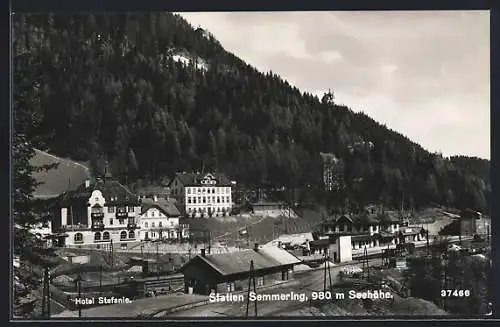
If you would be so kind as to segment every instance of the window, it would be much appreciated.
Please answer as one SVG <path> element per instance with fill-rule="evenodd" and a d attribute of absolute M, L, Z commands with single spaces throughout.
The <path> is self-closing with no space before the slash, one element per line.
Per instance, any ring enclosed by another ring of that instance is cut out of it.
<path fill-rule="evenodd" d="M 162 227 L 162 222 L 160 220 L 159 225 L 159 227 Z"/>
<path fill-rule="evenodd" d="M 148 222 L 145 222 L 145 228 L 148 228 Z"/>
<path fill-rule="evenodd" d="M 230 198 L 228 195 L 226 198 L 226 202 L 229 203 L 230 202 Z"/>
<path fill-rule="evenodd" d="M 207 203 L 206 202 L 206 197 L 203 197 L 203 204 Z"/>
<path fill-rule="evenodd" d="M 98 202 L 99 200 L 99 198 L 97 197 L 95 197 L 95 202 Z"/>
<path fill-rule="evenodd" d="M 264 277 L 258 277 L 257 280 L 257 287 L 263 286 L 264 284 Z"/>
<path fill-rule="evenodd" d="M 214 202 L 215 204 L 216 198 L 214 195 L 212 198 L 213 204 Z"/>
<path fill-rule="evenodd" d="M 225 203 L 225 199 L 226 198 L 222 197 L 221 198 L 222 201 L 220 202 Z"/>
<path fill-rule="evenodd" d="M 101 239 L 101 234 L 100 232 L 96 232 L 94 236 L 94 240 L 96 241 L 100 241 Z"/>
<path fill-rule="evenodd" d="M 193 197 L 193 203 L 196 204 L 197 203 L 196 198 L 197 197 Z"/>
<path fill-rule="evenodd" d="M 129 231 L 129 238 L 131 239 L 135 239 L 135 235 L 134 231 Z"/>
<path fill-rule="evenodd" d="M 128 206 L 128 212 L 132 212 L 133 214 L 134 210 L 134 207 L 132 206 Z"/>
<path fill-rule="evenodd" d="M 340 224 L 342 225 L 339 225 L 339 231 L 344 231 L 345 227 L 344 224 Z"/>
<path fill-rule="evenodd" d="M 188 201 L 187 201 L 190 205 L 192 202 L 192 201 L 191 197 L 188 197 Z"/>
<path fill-rule="evenodd" d="M 114 211 L 115 208 L 112 206 L 110 207 L 108 207 L 108 213 L 114 213 L 115 209 Z"/>
<path fill-rule="evenodd" d="M 127 233 L 126 231 L 122 231 L 120 234 L 120 239 L 123 240 L 127 238 Z"/>
<path fill-rule="evenodd" d="M 187 188 L 187 194 L 191 194 L 191 188 Z"/>
<path fill-rule="evenodd" d="M 80 233 L 76 233 L 74 236 L 74 242 L 77 243 L 82 243 L 83 241 L 83 235 Z"/>
<path fill-rule="evenodd" d="M 221 197 L 217 196 L 217 203 L 220 203 L 220 198 Z"/>
<path fill-rule="evenodd" d="M 151 227 L 154 228 L 155 226 L 155 222 L 152 222 Z"/>
<path fill-rule="evenodd" d="M 109 220 L 109 224 L 112 225 L 113 225 L 113 220 L 111 217 Z"/>
<path fill-rule="evenodd" d="M 152 217 L 155 217 L 155 211 L 152 211 L 151 214 Z"/>
<path fill-rule="evenodd" d="M 109 232 L 104 232 L 103 235 L 103 240 L 108 240 L 110 239 L 110 235 Z"/>

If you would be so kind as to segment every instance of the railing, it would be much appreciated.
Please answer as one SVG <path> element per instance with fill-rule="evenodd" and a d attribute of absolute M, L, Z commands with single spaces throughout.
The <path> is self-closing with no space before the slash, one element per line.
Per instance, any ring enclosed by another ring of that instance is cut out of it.
<path fill-rule="evenodd" d="M 104 223 L 100 222 L 102 223 L 98 223 L 92 224 L 91 229 L 93 231 L 101 231 L 105 229 L 105 227 Z"/>
<path fill-rule="evenodd" d="M 101 218 L 101 220 L 104 216 L 104 212 L 92 212 L 91 214 L 91 218 Z"/>
<path fill-rule="evenodd" d="M 133 223 L 128 223 L 127 225 L 127 229 L 137 229 L 139 228 L 137 224 L 135 222 Z"/>
<path fill-rule="evenodd" d="M 55 228 L 63 232 L 70 231 L 81 231 L 88 230 L 89 228 L 89 226 L 85 225 L 64 225 L 57 228 Z"/>
<path fill-rule="evenodd" d="M 124 219 L 128 217 L 128 212 L 124 211 L 117 211 L 116 214 L 116 218 L 120 219 Z"/>

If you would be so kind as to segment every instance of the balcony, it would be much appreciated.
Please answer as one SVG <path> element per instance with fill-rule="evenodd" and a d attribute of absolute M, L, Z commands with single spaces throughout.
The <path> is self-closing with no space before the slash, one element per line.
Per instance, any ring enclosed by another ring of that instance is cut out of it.
<path fill-rule="evenodd" d="M 104 230 L 105 226 L 103 222 L 96 222 L 92 224 L 91 229 L 93 231 L 100 231 Z"/>
<path fill-rule="evenodd" d="M 134 222 L 129 222 L 127 225 L 127 229 L 131 230 L 136 229 L 138 229 L 139 228 L 137 224 Z"/>
<path fill-rule="evenodd" d="M 128 217 L 128 213 L 125 211 L 117 211 L 116 214 L 116 218 L 119 219 L 124 219 Z"/>
<path fill-rule="evenodd" d="M 80 224 L 76 225 L 64 225 L 54 229 L 56 229 L 56 231 L 62 232 L 79 231 L 84 231 L 89 229 L 89 227 L 85 224 Z"/>
<path fill-rule="evenodd" d="M 102 211 L 96 211 L 91 213 L 91 218 L 94 219 L 100 219 L 104 218 L 104 212 Z"/>

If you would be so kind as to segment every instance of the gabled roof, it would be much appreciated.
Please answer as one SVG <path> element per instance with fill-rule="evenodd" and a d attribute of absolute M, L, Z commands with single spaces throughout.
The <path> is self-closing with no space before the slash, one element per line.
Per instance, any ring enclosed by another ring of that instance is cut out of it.
<path fill-rule="evenodd" d="M 281 264 L 284 265 L 289 265 L 296 264 L 300 263 L 300 260 L 295 256 L 289 252 L 278 247 L 273 245 L 266 245 L 259 248 L 259 252 L 264 255 L 269 257 Z"/>
<path fill-rule="evenodd" d="M 181 271 L 185 270 L 185 267 L 196 260 L 200 260 L 210 266 L 220 274 L 225 276 L 249 272 L 250 266 L 250 262 L 253 261 L 255 271 L 292 265 L 301 263 L 299 259 L 289 253 L 289 252 L 279 248 L 272 249 L 264 247 L 256 251 L 252 249 L 245 250 L 228 253 L 209 255 L 204 256 L 198 255 L 182 267 Z"/>
<path fill-rule="evenodd" d="M 170 186 L 174 180 L 178 179 L 177 180 L 185 186 L 202 186 L 201 182 L 205 176 L 209 175 L 213 176 L 217 183 L 216 186 L 231 186 L 231 182 L 228 177 L 223 174 L 219 173 L 176 173 L 175 177 L 168 186 Z"/>
<path fill-rule="evenodd" d="M 79 186 L 76 190 L 67 192 L 60 195 L 59 200 L 60 205 L 64 206 L 74 202 L 75 201 L 87 202 L 92 194 L 93 191 L 98 190 L 101 192 L 106 201 L 106 205 L 139 205 L 139 197 L 133 193 L 125 186 L 115 180 L 100 180 L 90 185 L 87 189 L 85 183 Z"/>
<path fill-rule="evenodd" d="M 178 217 L 181 215 L 178 209 L 172 201 L 165 200 L 161 199 L 159 199 L 156 201 L 149 199 L 144 199 L 142 200 L 141 211 L 141 215 L 151 208 L 156 208 L 159 210 L 168 217 Z"/>

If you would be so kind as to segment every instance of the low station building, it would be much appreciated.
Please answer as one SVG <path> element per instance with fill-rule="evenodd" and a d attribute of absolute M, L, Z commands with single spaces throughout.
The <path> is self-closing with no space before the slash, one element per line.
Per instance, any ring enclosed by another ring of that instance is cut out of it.
<path fill-rule="evenodd" d="M 251 275 L 250 269 L 251 261 L 253 261 L 255 278 L 257 287 L 272 283 L 276 281 L 282 281 L 292 278 L 294 265 L 301 264 L 300 260 L 285 250 L 272 245 L 260 246 L 257 243 L 254 248 L 237 252 L 209 255 L 208 256 L 203 248 L 200 254 L 193 258 L 182 267 L 181 271 L 184 275 L 186 293 L 191 291 L 197 294 L 202 294 L 207 295 L 214 291 L 218 293 L 225 293 L 244 290 L 248 285 L 248 281 Z"/>
<path fill-rule="evenodd" d="M 314 233 L 315 239 L 311 244 L 311 251 L 315 252 L 323 253 L 328 250 L 334 261 L 341 262 L 345 261 L 354 254 L 364 250 L 364 248 L 385 247 L 388 245 L 396 245 L 402 243 L 413 242 L 422 240 L 423 236 L 420 229 L 408 228 L 402 227 L 402 217 L 397 213 L 388 211 L 372 206 L 366 208 L 363 212 L 355 214 L 345 214 L 330 218 L 321 223 L 318 230 Z M 347 242 L 345 237 L 349 237 L 350 242 Z"/>

